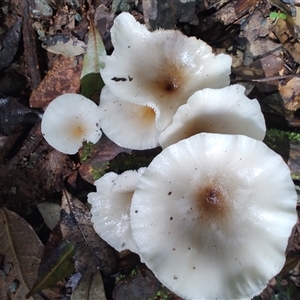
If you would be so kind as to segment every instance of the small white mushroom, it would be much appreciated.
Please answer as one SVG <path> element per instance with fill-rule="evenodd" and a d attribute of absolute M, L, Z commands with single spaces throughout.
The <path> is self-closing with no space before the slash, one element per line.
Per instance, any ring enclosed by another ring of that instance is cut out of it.
<path fill-rule="evenodd" d="M 88 193 L 88 202 L 92 205 L 91 212 L 92 216 L 91 220 L 94 224 L 94 229 L 104 240 L 118 251 L 128 249 L 133 252 L 137 252 L 132 236 L 129 218 L 130 211 L 131 199 L 136 187 L 138 181 L 146 168 L 141 168 L 137 171 L 127 171 L 119 175 L 113 172 L 108 173 L 96 181 L 95 184 L 97 192 Z"/>
<path fill-rule="evenodd" d="M 297 219 L 296 207 L 297 197 L 289 169 L 280 156 L 267 147 L 263 142 L 241 135 L 234 135 L 201 133 L 181 141 L 164 149 L 151 163 L 141 178 L 133 195 L 130 216 L 133 237 L 141 258 L 164 285 L 184 299 L 249 299 L 260 292 L 271 278 L 281 270 L 285 261 L 285 251 L 291 230 Z"/>
<path fill-rule="evenodd" d="M 105 67 L 100 70 L 103 80 L 115 96 L 122 100 L 126 100 L 141 105 L 151 106 L 157 114 L 157 128 L 163 129 L 170 124 L 178 107 L 186 102 L 189 97 L 197 90 L 205 88 L 219 88 L 229 85 L 229 76 L 231 68 L 231 56 L 224 54 L 216 55 L 212 53 L 212 48 L 204 42 L 193 37 L 188 37 L 176 30 L 160 30 L 153 32 L 148 31 L 146 27 L 137 22 L 130 13 L 121 13 L 115 20 L 111 30 L 112 42 L 114 46 L 114 50 L 111 56 L 104 57 Z"/>
<path fill-rule="evenodd" d="M 156 115 L 153 109 L 147 106 L 144 106 L 125 101 L 120 100 L 114 96 L 106 86 L 102 90 L 100 100 L 99 111 L 99 115 L 101 122 L 102 129 L 106 136 L 121 147 L 138 150 L 142 150 L 154 148 L 158 146 L 158 137 L 161 131 L 156 128 L 155 121 Z"/>
<path fill-rule="evenodd" d="M 77 94 L 63 94 L 52 101 L 48 106 L 45 111 L 42 119 L 41 128 L 42 133 L 47 142 L 53 147 L 59 151 L 68 154 L 75 154 L 82 145 L 84 141 L 95 143 L 99 140 L 102 134 L 100 128 L 98 111 L 98 107 L 95 103 L 81 95 Z"/>
<path fill-rule="evenodd" d="M 164 148 L 181 140 L 201 132 L 214 133 L 237 134 L 242 134 L 259 140 L 263 140 L 266 130 L 265 120 L 258 102 L 255 98 L 251 100 L 244 95 L 245 88 L 237 84 L 219 89 L 206 89 L 196 92 L 188 99 L 187 104 L 180 106 L 174 117 L 172 124 L 163 131 L 159 137 L 159 143 Z"/>

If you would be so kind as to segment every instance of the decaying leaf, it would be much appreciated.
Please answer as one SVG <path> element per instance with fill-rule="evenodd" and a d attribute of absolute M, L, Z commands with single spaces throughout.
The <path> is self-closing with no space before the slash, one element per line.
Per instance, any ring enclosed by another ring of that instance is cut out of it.
<path fill-rule="evenodd" d="M 294 33 L 287 22 L 283 19 L 278 19 L 275 26 L 274 27 L 274 32 L 282 45 L 290 54 L 297 63 L 300 63 L 300 44 L 298 40 L 294 38 Z"/>
<path fill-rule="evenodd" d="M 55 283 L 72 274 L 74 270 L 74 264 L 73 260 L 74 250 L 74 246 L 64 239 L 57 247 L 50 252 L 50 256 L 46 257 L 44 252 L 39 269 L 38 276 L 37 280 L 30 291 L 26 296 L 26 299 L 38 292 L 54 285 Z"/>
<path fill-rule="evenodd" d="M 4 208 L 0 210 L 0 256 L 2 260 L 0 268 L 2 270 L 0 278 L 0 299 L 25 299 L 25 296 L 29 291 L 37 277 L 38 268 L 43 250 L 43 246 L 33 229 L 27 222 L 15 213 Z M 34 295 L 29 299 L 43 299 L 38 295 Z"/>
<path fill-rule="evenodd" d="M 117 271 L 115 250 L 97 235 L 93 228 L 91 221 L 91 215 L 89 209 L 81 202 L 77 199 L 71 196 L 68 192 L 64 190 L 62 200 L 61 222 L 60 226 L 63 237 L 71 242 L 75 248 L 75 264 L 76 270 L 80 272 L 83 275 L 87 273 L 95 273 L 99 269 L 105 274 L 111 274 Z"/>
<path fill-rule="evenodd" d="M 39 210 L 43 217 L 43 219 L 48 228 L 52 230 L 56 226 L 60 219 L 60 205 L 55 203 L 49 202 L 42 202 L 38 204 L 37 205 L 37 206 Z"/>
<path fill-rule="evenodd" d="M 68 58 L 60 54 L 54 62 L 52 67 L 47 74 L 37 89 L 33 91 L 30 97 L 30 106 L 37 108 L 46 108 L 49 103 L 54 99 L 62 94 L 67 93 L 78 93 L 80 88 L 80 75 L 82 67 L 82 57 L 76 57 Z"/>
<path fill-rule="evenodd" d="M 294 252 L 290 252 L 286 258 L 286 261 L 283 268 L 278 275 L 282 277 L 287 275 L 292 269 L 294 269 L 299 262 L 299 254 L 298 254 Z"/>
<path fill-rule="evenodd" d="M 59 36 L 50 37 L 43 39 L 43 42 L 42 47 L 48 51 L 55 54 L 61 54 L 67 57 L 72 57 L 85 53 L 86 49 L 86 47 L 85 43 L 77 39 L 76 37 L 72 36 L 61 35 Z"/>
<path fill-rule="evenodd" d="M 103 284 L 101 275 L 99 271 L 93 274 L 89 273 L 90 274 L 86 274 L 81 278 L 71 296 L 71 300 L 106 300 L 106 298 Z"/>

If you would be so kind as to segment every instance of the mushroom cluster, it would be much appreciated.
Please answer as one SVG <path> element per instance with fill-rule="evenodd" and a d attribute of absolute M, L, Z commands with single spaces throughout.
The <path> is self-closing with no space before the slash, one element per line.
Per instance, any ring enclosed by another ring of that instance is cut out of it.
<path fill-rule="evenodd" d="M 284 264 L 287 241 L 297 217 L 295 208 L 297 197 L 289 169 L 280 156 L 271 150 L 262 142 L 266 129 L 264 118 L 257 99 L 251 100 L 244 95 L 245 89 L 239 85 L 229 86 L 231 58 L 224 54 L 215 55 L 207 44 L 193 37 L 186 37 L 180 31 L 169 30 L 149 31 L 128 13 L 122 13 L 115 20 L 111 33 L 114 50 L 112 54 L 103 58 L 105 66 L 100 72 L 105 85 L 101 93 L 99 106 L 79 95 L 65 94 L 54 100 L 46 109 L 42 122 L 42 131 L 48 142 L 60 151 L 71 154 L 76 153 L 83 141 L 97 142 L 101 135 L 100 128 L 113 141 L 123 147 L 140 150 L 153 148 L 160 145 L 163 149 L 146 168 L 127 171 L 121 174 L 108 173 L 95 182 L 97 191 L 88 195 L 94 226 L 97 233 L 118 251 L 128 249 L 139 254 L 141 258 L 165 286 L 185 299 L 248 299 L 264 288 L 270 278 L 277 274 Z"/>
<path fill-rule="evenodd" d="M 96 181 L 97 192 L 89 194 L 88 200 L 92 205 L 92 219 L 96 232 L 118 250 L 129 249 L 137 253 L 165 286 L 185 299 L 249 299 L 260 292 L 266 285 L 268 281 L 280 271 L 285 261 L 285 251 L 292 227 L 296 223 L 297 217 L 296 210 L 297 196 L 289 169 L 280 156 L 270 149 L 262 142 L 243 135 L 199 133 L 169 146 L 156 156 L 148 167 L 134 173 L 134 179 L 130 179 L 128 171 L 120 175 L 109 173 Z"/>
<path fill-rule="evenodd" d="M 153 148 L 159 145 L 158 140 L 159 134 L 171 124 L 175 113 L 180 106 L 186 103 L 189 98 L 197 91 L 206 88 L 218 89 L 228 86 L 232 60 L 230 56 L 225 54 L 212 54 L 212 48 L 204 42 L 194 37 L 187 37 L 177 30 L 160 30 L 151 32 L 143 25 L 136 21 L 130 13 L 122 13 L 115 18 L 111 33 L 112 42 L 114 49 L 112 55 L 104 57 L 105 67 L 99 71 L 106 86 L 103 90 L 100 97 L 100 117 L 102 121 L 102 130 L 110 139 L 122 147 L 141 150 Z"/>

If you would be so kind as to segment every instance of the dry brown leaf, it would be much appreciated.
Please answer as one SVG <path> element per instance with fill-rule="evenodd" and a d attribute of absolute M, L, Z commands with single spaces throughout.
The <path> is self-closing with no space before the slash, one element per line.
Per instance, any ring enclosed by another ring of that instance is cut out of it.
<path fill-rule="evenodd" d="M 103 284 L 101 275 L 99 271 L 94 274 L 86 274 L 81 278 L 73 292 L 71 296 L 71 300 L 104 300 L 108 299 L 106 298 Z"/>
<path fill-rule="evenodd" d="M 75 267 L 81 274 L 94 273 L 99 269 L 106 274 L 111 274 L 116 272 L 117 270 L 115 250 L 97 235 L 93 228 L 91 221 L 91 215 L 89 209 L 84 204 L 64 190 L 62 199 L 61 212 L 61 230 L 63 237 L 72 243 L 75 248 Z"/>
<path fill-rule="evenodd" d="M 78 93 L 80 89 L 80 76 L 82 68 L 82 56 L 68 58 L 62 55 L 58 56 L 53 65 L 37 89 L 32 92 L 30 99 L 30 106 L 36 108 L 44 108 L 55 98 L 65 93 Z"/>
<path fill-rule="evenodd" d="M 25 220 L 21 218 L 15 213 L 4 208 L 0 210 L 0 256 L 2 260 L 0 267 L 1 272 L 0 281 L 0 299 L 25 299 L 25 295 L 28 293 L 37 277 L 38 268 L 43 250 L 43 245 L 30 225 Z M 38 295 L 34 295 L 28 299 L 43 299 Z"/>
<path fill-rule="evenodd" d="M 294 38 L 294 34 L 290 32 L 289 27 L 287 23 L 284 19 L 279 18 L 276 23 L 274 27 L 274 32 L 279 40 L 280 42 L 284 47 L 290 54 L 296 62 L 300 63 L 300 44 L 298 40 Z"/>
<path fill-rule="evenodd" d="M 300 108 L 300 78 L 298 77 L 294 77 L 286 83 L 286 85 L 279 87 L 279 91 L 283 101 L 284 107 L 284 108 L 288 110 L 295 111 Z"/>

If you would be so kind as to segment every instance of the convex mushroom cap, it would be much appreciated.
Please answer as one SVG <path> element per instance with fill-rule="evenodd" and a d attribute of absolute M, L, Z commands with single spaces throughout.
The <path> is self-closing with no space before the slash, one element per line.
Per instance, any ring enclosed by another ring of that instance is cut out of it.
<path fill-rule="evenodd" d="M 181 140 L 202 132 L 213 133 L 242 134 L 259 140 L 263 140 L 266 130 L 265 120 L 258 102 L 255 98 L 251 100 L 244 95 L 245 88 L 237 84 L 219 89 L 212 89 L 208 88 L 196 92 L 188 99 L 187 103 L 179 107 L 173 119 L 173 123 L 162 132 L 159 137 L 159 143 L 164 148 Z"/>
<path fill-rule="evenodd" d="M 197 90 L 205 88 L 219 88 L 229 85 L 229 76 L 231 69 L 231 56 L 224 54 L 212 54 L 212 48 L 204 42 L 193 37 L 188 37 L 176 30 L 160 30 L 151 32 L 143 25 L 137 22 L 131 14 L 125 12 L 117 16 L 111 29 L 111 35 L 114 48 L 112 55 L 103 58 L 105 66 L 100 72 L 105 83 L 113 94 L 121 100 L 126 100 L 141 105 L 146 105 L 153 108 L 156 113 L 156 122 L 158 129 L 163 129 L 171 123 L 174 114 L 179 106 L 185 103 L 190 96 Z"/>
<path fill-rule="evenodd" d="M 154 148 L 158 146 L 158 138 L 161 131 L 156 128 L 155 119 L 156 118 L 154 110 L 148 106 L 144 106 L 129 102 L 120 100 L 110 92 L 110 90 L 105 86 L 102 90 L 100 99 L 101 99 L 99 107 L 99 117 L 101 120 L 102 129 L 106 136 L 121 147 L 138 150 L 142 150 Z"/>
<path fill-rule="evenodd" d="M 133 237 L 141 258 L 165 286 L 185 299 L 249 299 L 260 292 L 271 278 L 281 270 L 285 261 L 285 251 L 291 230 L 297 219 L 296 209 L 297 197 L 289 169 L 280 156 L 267 147 L 263 142 L 241 135 L 234 135 L 201 133 L 181 141 L 166 148 L 152 161 L 138 183 L 132 201 L 130 216 Z"/>
<path fill-rule="evenodd" d="M 146 168 L 141 168 L 137 171 L 133 170 L 127 171 L 119 175 L 113 172 L 108 173 L 96 181 L 95 184 L 97 192 L 88 193 L 88 202 L 92 205 L 91 212 L 92 216 L 91 220 L 94 224 L 94 229 L 104 240 L 118 251 L 128 249 L 134 252 L 137 252 L 134 242 L 132 238 L 129 216 L 130 212 L 131 199 L 136 187 L 138 181 Z"/>
<path fill-rule="evenodd" d="M 53 147 L 59 151 L 68 154 L 75 154 L 82 145 L 84 141 L 95 143 L 99 140 L 102 134 L 100 128 L 98 107 L 95 103 L 81 95 L 68 93 L 55 98 L 48 106 L 45 111 L 42 119 L 41 128 L 42 133 L 47 142 Z"/>

